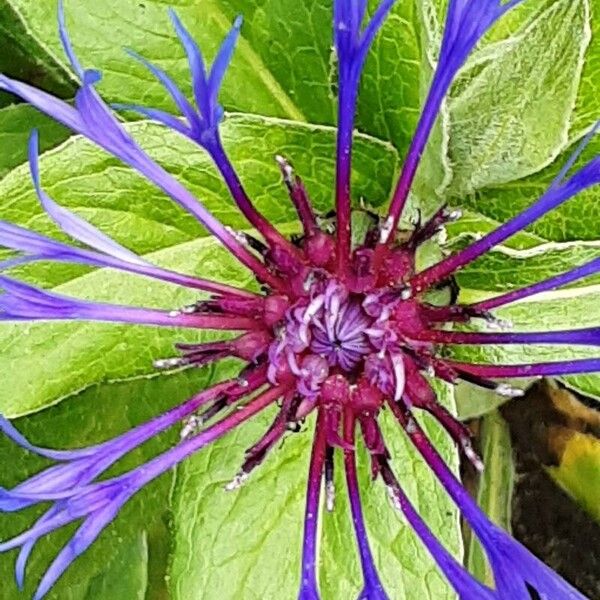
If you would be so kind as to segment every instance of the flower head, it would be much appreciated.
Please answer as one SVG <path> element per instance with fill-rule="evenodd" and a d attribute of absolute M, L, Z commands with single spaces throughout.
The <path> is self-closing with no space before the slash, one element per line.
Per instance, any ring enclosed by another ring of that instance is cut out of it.
<path fill-rule="evenodd" d="M 322 229 L 305 187 L 285 158 L 277 157 L 283 179 L 303 227 L 303 236 L 289 241 L 254 208 L 221 143 L 218 127 L 224 115 L 217 96 L 242 24 L 238 17 L 208 71 L 199 47 L 174 12 L 169 14 L 189 61 L 194 97 L 193 104 L 164 71 L 132 52 L 166 88 L 182 117 L 152 108 L 124 105 L 195 141 L 209 154 L 243 215 L 256 230 L 256 236 L 226 228 L 196 198 L 143 151 L 94 89 L 101 74 L 82 68 L 71 46 L 60 5 L 59 28 L 64 50 L 81 81 L 74 107 L 24 83 L 0 75 L 0 87 L 17 95 L 134 168 L 200 221 L 256 278 L 264 290 L 260 294 L 153 266 L 53 201 L 43 188 L 38 166 L 37 133 L 31 136 L 29 157 L 34 187 L 45 210 L 66 234 L 85 246 L 74 247 L 1 221 L 0 243 L 22 254 L 1 266 L 5 269 L 20 261 L 64 261 L 117 269 L 196 289 L 208 294 L 193 305 L 171 312 L 90 302 L 54 294 L 4 275 L 0 276 L 0 320 L 97 320 L 237 332 L 217 342 L 177 345 L 180 356 L 156 360 L 156 368 L 202 365 L 233 356 L 247 363 L 238 378 L 215 385 L 151 421 L 102 444 L 78 450 L 61 451 L 35 447 L 2 418 L 0 429 L 16 443 L 57 463 L 10 490 L 0 488 L 0 511 L 15 511 L 46 501 L 53 505 L 28 531 L 0 544 L 0 551 L 20 548 L 16 580 L 22 585 L 28 556 L 39 538 L 76 520 L 82 524 L 45 573 L 34 598 L 42 598 L 73 560 L 86 550 L 127 501 L 147 483 L 271 405 L 279 404 L 275 420 L 262 437 L 248 450 L 240 470 L 227 488 L 238 488 L 291 428 L 314 412 L 316 421 L 308 478 L 299 599 L 319 599 L 316 574 L 318 517 L 323 488 L 327 509 L 334 509 L 333 454 L 342 451 L 349 499 L 364 582 L 359 598 L 381 600 L 388 598 L 374 564 L 361 505 L 355 454 L 356 439 L 361 436 L 370 454 L 372 473 L 386 485 L 394 506 L 403 514 L 461 598 L 526 599 L 534 589 L 543 598 L 583 598 L 580 594 L 484 516 L 437 453 L 414 417 L 417 410 L 430 413 L 477 469 L 483 468 L 466 428 L 439 403 L 430 381 L 433 376 L 451 384 L 463 379 L 508 396 L 521 393 L 496 378 L 600 371 L 600 360 L 590 359 L 527 365 L 466 364 L 444 358 L 446 344 L 600 344 L 599 328 L 521 333 L 456 331 L 447 326 L 477 319 L 496 324 L 492 309 L 599 271 L 599 259 L 564 274 L 477 304 L 434 305 L 428 293 L 458 270 L 581 191 L 600 182 L 600 156 L 569 175 L 576 157 L 596 130 L 592 130 L 545 194 L 527 210 L 462 250 L 419 272 L 415 252 L 459 213 L 443 207 L 411 232 L 399 232 L 396 226 L 443 97 L 468 54 L 495 21 L 518 2 L 450 0 L 437 69 L 387 215 L 374 221 L 363 239 L 351 246 L 351 199 L 350 178 L 355 108 L 362 67 L 374 38 L 394 3 L 382 0 L 366 23 L 366 1 L 335 0 L 333 22 L 339 81 L 335 232 Z M 489 588 L 469 574 L 433 535 L 404 492 L 393 471 L 379 421 L 383 409 L 391 412 L 464 516 L 485 549 L 496 580 Z M 118 477 L 99 479 L 110 466 L 154 435 L 184 420 L 181 442 L 149 462 Z"/>

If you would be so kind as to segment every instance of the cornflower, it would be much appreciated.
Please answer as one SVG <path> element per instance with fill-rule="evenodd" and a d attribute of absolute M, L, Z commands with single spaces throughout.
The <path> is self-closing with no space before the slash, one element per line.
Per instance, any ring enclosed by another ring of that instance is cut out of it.
<path fill-rule="evenodd" d="M 436 377 L 450 384 L 464 380 L 511 397 L 522 392 L 495 379 L 600 372 L 600 359 L 509 365 L 464 363 L 444 358 L 447 345 L 522 344 L 600 344 L 600 328 L 522 333 L 465 331 L 448 326 L 480 320 L 498 324 L 492 310 L 599 272 L 600 258 L 565 273 L 475 304 L 434 305 L 429 294 L 470 263 L 578 193 L 600 182 L 600 156 L 570 172 L 597 127 L 593 127 L 545 193 L 526 210 L 464 249 L 419 272 L 415 259 L 419 247 L 461 214 L 444 206 L 409 233 L 398 227 L 422 155 L 443 100 L 467 56 L 493 24 L 521 0 L 449 0 L 439 59 L 424 106 L 385 216 L 374 219 L 363 240 L 352 245 L 351 177 L 354 120 L 362 67 L 372 43 L 395 1 L 382 0 L 368 19 L 366 0 L 334 0 L 333 26 L 339 89 L 334 231 L 325 230 L 309 199 L 309 192 L 286 159 L 278 156 L 282 176 L 302 226 L 302 235 L 288 240 L 254 207 L 226 153 L 218 130 L 225 114 L 217 98 L 243 22 L 238 17 L 209 69 L 199 48 L 175 12 L 169 11 L 175 30 L 188 58 L 193 87 L 193 101 L 185 96 L 167 73 L 133 52 L 172 96 L 180 116 L 150 107 L 123 105 L 194 141 L 211 157 L 237 206 L 257 234 L 240 233 L 223 225 L 180 183 L 148 156 L 129 134 L 95 89 L 101 73 L 81 67 L 70 43 L 61 4 L 58 27 L 64 50 L 80 82 L 73 106 L 27 84 L 0 75 L 0 86 L 94 143 L 147 178 L 193 216 L 253 274 L 262 289 L 261 293 L 163 269 L 141 258 L 54 201 L 44 192 L 38 166 L 38 135 L 33 131 L 29 146 L 30 175 L 43 208 L 64 232 L 84 246 L 70 246 L 6 222 L 0 222 L 0 244 L 21 254 L 1 265 L 4 269 L 29 261 L 61 261 L 116 269 L 195 289 L 205 294 L 192 306 L 170 311 L 89 302 L 59 295 L 0 274 L 0 321 L 91 320 L 233 332 L 220 341 L 178 345 L 179 357 L 156 360 L 157 369 L 199 366 L 233 356 L 246 363 L 239 376 L 205 389 L 184 403 L 110 441 L 77 450 L 51 450 L 30 444 L 6 419 L 0 419 L 0 429 L 18 445 L 54 461 L 54 465 L 9 490 L 0 488 L 0 510 L 8 512 L 47 502 L 51 507 L 29 529 L 0 545 L 1 552 L 19 548 L 15 576 L 22 587 L 28 558 L 38 539 L 74 521 L 81 524 L 44 573 L 34 598 L 42 599 L 69 565 L 92 544 L 123 506 L 143 486 L 269 407 L 278 406 L 274 422 L 249 450 L 229 489 L 237 489 L 264 460 L 288 431 L 314 413 L 315 423 L 308 476 L 298 599 L 317 600 L 317 527 L 323 495 L 328 509 L 334 508 L 333 455 L 341 451 L 364 586 L 357 597 L 370 600 L 389 598 L 375 568 L 362 511 L 355 453 L 359 436 L 370 454 L 372 475 L 387 487 L 393 506 L 403 514 L 460 598 L 489 600 L 573 599 L 584 597 L 483 514 L 429 440 L 415 416 L 420 410 L 431 414 L 477 469 L 483 468 L 466 427 L 439 402 L 429 380 Z M 384 409 L 390 412 L 461 512 L 484 548 L 494 577 L 493 587 L 476 580 L 441 544 L 413 506 L 394 473 L 378 419 Z M 104 480 L 102 475 L 128 452 L 183 420 L 182 441 L 141 466 Z"/>

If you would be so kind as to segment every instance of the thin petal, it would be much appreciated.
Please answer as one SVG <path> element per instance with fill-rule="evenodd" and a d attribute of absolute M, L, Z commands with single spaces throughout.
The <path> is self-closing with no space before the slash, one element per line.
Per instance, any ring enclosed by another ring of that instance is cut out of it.
<path fill-rule="evenodd" d="M 87 519 L 78 529 L 72 538 L 58 554 L 44 575 L 34 595 L 33 600 L 40 600 L 47 594 L 58 579 L 76 558 L 82 554 L 96 539 L 107 525 L 114 519 L 127 497 L 113 502 Z"/>
<path fill-rule="evenodd" d="M 208 88 L 210 95 L 210 103 L 216 110 L 217 104 L 217 97 L 224 77 L 233 55 L 243 21 L 242 16 L 237 16 L 231 30 L 223 41 L 211 68 L 208 83 Z"/>
<path fill-rule="evenodd" d="M 130 111 L 138 113 L 143 116 L 160 123 L 178 132 L 187 137 L 191 137 L 192 133 L 190 129 L 180 118 L 159 109 L 150 108 L 131 104 L 115 103 L 110 105 L 114 110 L 125 111 Z"/>
<path fill-rule="evenodd" d="M 242 389 L 237 379 L 221 383 L 197 394 L 184 403 L 157 417 L 109 441 L 96 445 L 71 451 L 57 451 L 40 448 L 31 444 L 5 420 L 0 423 L 4 432 L 16 443 L 38 454 L 57 460 L 68 460 L 69 462 L 47 468 L 10 490 L 0 489 L 0 511 L 12 512 L 40 502 L 65 498 L 76 495 L 82 487 L 90 483 L 117 461 L 135 448 L 181 421 L 204 405 L 228 391 L 235 393 L 241 391 L 246 395 L 251 393 L 266 382 L 264 377 L 253 381 Z"/>
<path fill-rule="evenodd" d="M 24 544 L 21 548 L 15 564 L 15 578 L 17 585 L 20 590 L 23 590 L 24 586 L 25 574 L 27 564 L 30 554 L 35 546 L 36 540 L 30 541 Z M 49 522 L 60 509 L 60 505 L 55 505 L 46 512 L 37 522 Z"/>
<path fill-rule="evenodd" d="M 136 52 L 130 49 L 125 49 L 129 55 L 148 69 L 166 89 L 181 112 L 186 118 L 191 127 L 198 126 L 198 116 L 193 107 L 174 81 L 168 76 L 166 72 L 152 63 Z"/>
<path fill-rule="evenodd" d="M 7 260 L 0 263 L 0 271 L 8 269 L 21 264 L 38 261 L 49 260 L 63 262 L 71 262 L 101 267 L 108 267 L 154 278 L 172 283 L 213 293 L 234 296 L 251 299 L 257 297 L 253 293 L 221 283 L 182 274 L 157 267 L 146 262 L 139 258 L 135 263 L 84 249 L 72 247 L 37 233 L 28 230 L 8 222 L 0 221 L 0 245 L 31 255 Z"/>
<path fill-rule="evenodd" d="M 593 358 L 589 359 L 578 359 L 543 363 L 504 365 L 490 365 L 462 363 L 450 360 L 444 361 L 453 369 L 486 378 L 502 378 L 569 375 L 600 372 L 600 358 Z"/>
<path fill-rule="evenodd" d="M 185 188 L 146 154 L 127 133 L 100 98 L 93 88 L 94 77 L 87 78 L 83 86 L 76 94 L 76 109 L 64 102 L 28 85 L 0 75 L 0 88 L 16 94 L 43 112 L 76 131 L 84 135 L 104 149 L 140 172 L 181 206 L 197 218 L 214 236 L 218 238 L 233 255 L 248 268 L 263 282 L 269 284 L 274 290 L 283 291 L 287 288 L 281 280 L 269 272 L 261 261 L 253 255 Z"/>
<path fill-rule="evenodd" d="M 35 454 L 58 461 L 62 461 L 71 460 L 78 457 L 85 456 L 94 451 L 90 449 L 85 450 L 63 451 L 59 451 L 45 448 L 31 444 L 12 424 L 8 419 L 0 415 L 0 431 L 12 441 L 21 447 Z"/>
<path fill-rule="evenodd" d="M 316 572 L 317 550 L 317 531 L 322 481 L 324 472 L 326 445 L 326 432 L 325 413 L 321 410 L 318 416 L 309 469 L 304 524 L 304 536 L 302 554 L 301 581 L 298 600 L 319 600 Z"/>
<path fill-rule="evenodd" d="M 478 0 L 474 1 L 450 0 L 448 6 L 445 27 L 438 62 L 422 112 L 391 201 L 388 215 L 390 231 L 396 231 L 397 224 L 404 207 L 426 145 L 443 101 L 458 71 L 462 66 L 470 53 L 479 41 L 496 21 L 510 9 L 523 0 L 513 0 L 505 3 L 501 0 Z M 387 240 L 392 241 L 394 236 L 390 236 Z"/>
<path fill-rule="evenodd" d="M 482 600 L 492 600 L 497 599 L 496 595 L 475 579 L 446 549 L 433 534 L 405 494 L 386 461 L 380 465 L 382 477 L 387 486 L 393 503 L 396 509 L 404 515 L 413 530 L 425 546 L 449 582 L 463 600 L 475 599 Z"/>
<path fill-rule="evenodd" d="M 18 96 L 26 102 L 46 114 L 73 130 L 79 133 L 86 135 L 86 131 L 82 120 L 77 110 L 67 103 L 43 91 L 22 82 L 17 81 L 0 74 L 0 89 L 4 90 Z"/>
<path fill-rule="evenodd" d="M 168 312 L 157 310 L 102 303 L 93 303 L 51 293 L 4 276 L 0 276 L 0 286 L 6 292 L 0 295 L 0 319 L 5 320 L 19 319 L 42 320 L 87 320 L 130 323 L 175 327 L 207 328 L 221 330 L 238 330 L 255 329 L 259 325 L 256 320 L 244 317 L 190 315 L 177 312 Z"/>
<path fill-rule="evenodd" d="M 200 49 L 192 36 L 182 23 L 175 11 L 170 8 L 168 12 L 178 37 L 186 52 L 192 77 L 195 100 L 202 117 L 206 123 L 210 123 L 212 115 L 213 109 L 210 102 L 210 96 L 205 65 Z"/>
<path fill-rule="evenodd" d="M 356 0 L 334 0 L 334 37 L 338 60 L 338 81 L 339 87 L 338 110 L 338 127 L 336 153 L 336 222 L 338 269 L 339 273 L 345 275 L 348 265 L 351 247 L 351 175 L 353 134 L 359 81 L 365 58 L 377 32 L 381 27 L 395 0 L 385 0 L 381 2 L 366 29 L 364 37 L 360 40 L 360 28 L 365 8 L 364 2 L 357 3 Z"/>
<path fill-rule="evenodd" d="M 69 38 L 65 20 L 64 8 L 64 4 L 63 0 L 58 0 L 58 14 L 59 34 L 63 49 L 73 69 L 82 82 L 84 78 L 84 70 L 76 56 Z"/>
<path fill-rule="evenodd" d="M 32 179 L 39 199 L 44 209 L 52 219 L 65 233 L 89 246 L 116 258 L 135 264 L 147 264 L 134 253 L 116 242 L 89 223 L 71 212 L 55 203 L 41 188 L 38 157 L 39 153 L 38 131 L 34 129 L 31 134 L 29 142 L 29 162 Z"/>
<path fill-rule="evenodd" d="M 355 533 L 362 567 L 364 582 L 364 588 L 360 595 L 358 600 L 388 600 L 388 597 L 379 578 L 370 547 L 368 542 L 368 538 L 362 510 L 359 485 L 356 470 L 355 451 L 346 449 L 344 456 L 346 479 Z M 354 445 L 354 416 L 346 413 L 344 423 L 344 440 L 349 444 Z"/>
<path fill-rule="evenodd" d="M 489 520 L 449 468 L 410 413 L 404 413 L 396 403 L 388 403 L 414 445 L 451 498 L 459 508 L 463 516 L 479 539 L 485 550 L 493 572 L 500 598 L 511 598 L 529 600 L 530 596 L 525 584 L 531 585 L 542 598 L 563 598 L 567 600 L 585 600 L 584 596 L 577 591 L 535 557 L 518 542 L 510 537 L 503 531 Z"/>
<path fill-rule="evenodd" d="M 364 31 L 361 42 L 361 51 L 364 56 L 360 60 L 364 60 L 370 48 L 377 33 L 381 28 L 394 4 L 396 0 L 382 0 L 376 10 Z"/>
<path fill-rule="evenodd" d="M 442 344 L 466 344 L 470 345 L 503 344 L 555 344 L 600 345 L 600 327 L 561 331 L 528 332 L 524 333 L 515 332 L 499 333 L 490 333 L 468 332 L 436 330 L 424 332 L 420 339 Z"/>

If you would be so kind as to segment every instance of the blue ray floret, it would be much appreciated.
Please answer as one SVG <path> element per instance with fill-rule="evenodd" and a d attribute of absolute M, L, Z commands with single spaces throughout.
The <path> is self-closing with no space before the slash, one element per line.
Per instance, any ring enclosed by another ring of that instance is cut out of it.
<path fill-rule="evenodd" d="M 0 415 L 0 431 L 17 445 L 54 463 L 11 489 L 0 487 L 0 512 L 10 513 L 48 502 L 50 507 L 28 530 L 0 544 L 0 553 L 17 548 L 16 581 L 22 588 L 28 560 L 38 539 L 77 521 L 79 527 L 43 575 L 33 599 L 42 600 L 70 564 L 93 543 L 131 497 L 148 483 L 269 407 L 277 416 L 261 438 L 246 451 L 242 466 L 226 489 L 236 490 L 277 446 L 310 415 L 316 415 L 307 489 L 298 599 L 319 600 L 319 523 L 322 501 L 329 511 L 335 509 L 334 455 L 341 452 L 363 583 L 358 600 L 389 600 L 388 584 L 379 576 L 368 539 L 369 524 L 363 513 L 357 473 L 356 446 L 361 438 L 370 456 L 372 476 L 384 482 L 393 505 L 405 518 L 461 600 L 530 600 L 534 592 L 543 599 L 580 600 L 584 597 L 484 515 L 431 444 L 414 416 L 419 410 L 430 414 L 477 469 L 483 468 L 467 429 L 439 401 L 429 379 L 433 376 L 449 384 L 466 381 L 510 397 L 523 393 L 497 378 L 600 372 L 600 358 L 514 365 L 462 363 L 445 358 L 447 345 L 532 344 L 598 346 L 600 328 L 592 325 L 571 331 L 493 332 L 451 328 L 478 319 L 497 324 L 494 309 L 600 272 L 600 258 L 543 281 L 475 304 L 431 305 L 426 294 L 453 274 L 578 193 L 600 183 L 600 156 L 573 168 L 599 126 L 592 127 L 546 191 L 532 206 L 464 249 L 421 271 L 417 269 L 416 250 L 457 214 L 442 207 L 429 220 L 398 240 L 397 223 L 443 100 L 469 53 L 495 22 L 521 0 L 449 0 L 439 58 L 421 116 L 386 215 L 352 248 L 350 179 L 354 122 L 361 74 L 368 51 L 395 1 L 381 0 L 367 19 L 367 0 L 333 0 L 333 40 L 337 58 L 339 90 L 334 232 L 327 228 L 314 212 L 307 189 L 285 158 L 277 157 L 284 181 L 303 226 L 303 235 L 288 240 L 254 207 L 221 141 L 220 127 L 225 115 L 218 96 L 243 23 L 238 16 L 208 70 L 198 44 L 173 10 L 168 13 L 187 56 L 193 89 L 193 103 L 165 71 L 131 52 L 160 81 L 181 115 L 135 105 L 123 105 L 193 140 L 209 154 L 241 212 L 257 234 L 239 233 L 222 224 L 191 192 L 153 160 L 133 138 L 95 89 L 101 73 L 82 67 L 68 37 L 62 2 L 59 6 L 59 33 L 65 53 L 80 83 L 73 106 L 27 84 L 0 75 L 0 86 L 93 142 L 141 174 L 191 214 L 254 275 L 259 293 L 153 266 L 51 198 L 42 187 L 36 131 L 30 138 L 29 161 L 34 188 L 45 213 L 75 242 L 75 246 L 0 220 L 0 244 L 17 254 L 0 263 L 0 321 L 89 320 L 238 333 L 209 342 L 177 344 L 178 357 L 156 360 L 156 368 L 197 367 L 231 357 L 245 363 L 238 377 L 203 390 L 179 406 L 108 441 L 80 449 L 56 450 L 36 446 Z M 493 587 L 477 581 L 440 542 L 408 498 L 393 470 L 393 460 L 378 422 L 383 410 L 390 411 L 481 542 L 494 576 Z M 132 307 L 68 297 L 21 281 L 5 272 L 31 261 L 69 262 L 117 269 L 206 292 L 195 304 L 174 311 Z M 181 441 L 144 464 L 116 477 L 102 479 L 108 469 L 138 446 L 183 421 Z"/>

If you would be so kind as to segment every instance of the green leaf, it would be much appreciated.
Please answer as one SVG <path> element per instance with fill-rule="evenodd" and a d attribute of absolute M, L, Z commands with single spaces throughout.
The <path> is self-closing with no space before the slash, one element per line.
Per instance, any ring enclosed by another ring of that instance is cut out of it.
<path fill-rule="evenodd" d="M 487 416 L 498 408 L 503 404 L 510 401 L 510 397 L 500 395 L 493 390 L 489 390 L 460 380 L 455 386 L 455 391 L 457 415 L 460 420 L 465 421 L 478 417 Z M 525 390 L 535 381 L 535 378 L 515 378 L 503 380 L 513 388 Z"/>
<path fill-rule="evenodd" d="M 18 6 L 7 0 L 0 0 L 0 33 L 2 37 L 2 52 L 0 52 L 0 72 L 4 74 L 23 80 L 52 92 L 63 98 L 73 97 L 75 89 L 75 77 L 57 61 L 56 57 L 43 40 L 33 36 Z M 14 96 L 0 91 L 0 106 L 6 106 L 14 101 Z M 46 9 L 52 13 L 52 22 L 56 24 L 56 6 L 54 2 L 46 2 Z"/>
<path fill-rule="evenodd" d="M 69 137 L 69 132 L 60 125 L 41 114 L 36 110 L 24 104 L 18 104 L 5 107 L 0 109 L 0 146 L 2 150 L 0 157 L 0 177 L 27 160 L 27 143 L 31 129 L 35 128 L 39 129 L 41 140 L 41 150 L 46 151 L 58 145 Z"/>
<path fill-rule="evenodd" d="M 332 42 L 332 0 L 210 0 L 204 3 L 200 16 L 194 0 L 184 0 L 175 7 L 210 62 L 236 15 L 243 14 L 244 22 L 241 38 L 225 82 L 221 99 L 228 110 L 254 113 L 322 124 L 333 124 L 336 119 L 336 68 Z M 166 93 L 150 74 L 122 51 L 123 46 L 132 48 L 164 68 L 187 93 L 191 92 L 190 76 L 184 53 L 166 14 L 165 5 L 157 0 L 115 2 L 111 0 L 83 0 L 66 6 L 69 31 L 82 64 L 105 71 L 106 76 L 100 87 L 107 100 L 139 103 L 172 110 L 173 106 Z M 439 41 L 440 25 L 432 16 L 434 2 L 428 1 L 421 6 L 399 1 L 377 38 L 364 70 L 357 116 L 357 129 L 391 143 L 403 153 L 408 146 L 430 76 Z M 56 33 L 55 8 L 52 2 L 31 3 L 26 0 L 5 0 L 27 25 L 30 43 L 41 40 L 62 69 L 69 70 Z M 429 146 L 438 147 L 438 140 L 433 140 Z M 373 11 L 377 1 L 371 0 L 370 7 Z M 429 179 L 422 176 L 423 185 Z"/>
<path fill-rule="evenodd" d="M 204 598 L 228 600 L 248 596 L 259 598 L 294 597 L 298 589 L 306 483 L 313 425 L 312 420 L 303 431 L 289 435 L 241 489 L 228 493 L 222 489 L 235 475 L 243 458 L 243 450 L 258 440 L 270 423 L 273 414 L 259 417 L 184 463 L 178 470 L 173 503 L 174 525 L 173 557 L 169 577 L 173 600 L 189 600 L 201 589 Z M 395 515 L 380 482 L 368 482 L 369 466 L 363 451 L 360 463 L 363 503 L 377 561 L 389 593 L 394 599 L 449 598 L 455 597 L 408 526 Z M 435 482 L 427 467 L 417 460 L 400 430 L 386 415 L 383 424 L 399 477 L 425 518 L 451 551 L 460 557 L 461 547 L 457 513 Z M 349 598 L 357 595 L 360 585 L 354 553 L 355 544 L 345 498 L 345 486 L 338 467 L 336 510 L 331 514 L 324 514 L 320 547 L 321 567 L 319 578 L 324 599 Z M 455 468 L 457 463 L 452 444 L 439 428 L 427 420 L 428 427 L 438 448 Z"/>
<path fill-rule="evenodd" d="M 550 166 L 535 175 L 501 185 L 489 187 L 474 194 L 465 196 L 453 202 L 488 219 L 501 223 L 516 215 L 535 202 L 548 188 L 553 179 L 575 149 L 573 144 Z M 527 230 L 541 241 L 563 242 L 581 240 L 591 241 L 600 239 L 600 219 L 599 206 L 600 192 L 597 185 L 571 199 L 530 226 Z M 574 168 L 579 167 L 600 153 L 600 135 L 596 135 Z"/>
<path fill-rule="evenodd" d="M 44 156 L 41 162 L 44 187 L 50 195 L 146 258 L 166 267 L 243 286 L 251 284 L 250 275 L 211 238 L 207 238 L 194 220 L 143 180 L 77 136 L 58 149 Z M 80 323 L 7 324 L 0 329 L 0 347 L 4 348 L 0 370 L 10 382 L 0 394 L 1 411 L 12 417 L 34 411 L 95 383 L 152 374 L 152 360 L 171 353 L 175 340 L 203 338 L 202 334 L 138 326 Z M 303 125 L 269 119 L 237 116 L 226 121 L 223 134 L 237 168 L 257 206 L 276 224 L 296 219 L 273 156 L 281 151 L 292 159 L 319 208 L 331 207 L 334 135 L 332 128 Z M 198 299 L 194 291 L 175 288 L 166 284 L 108 270 L 89 271 L 79 266 L 43 264 L 16 270 L 17 275 L 55 289 L 59 293 L 99 301 L 173 309 Z M 235 208 L 204 153 L 180 137 L 154 125 L 140 122 L 128 126 L 135 137 L 164 165 L 177 176 L 223 221 L 238 228 L 245 223 Z M 396 162 L 396 153 L 391 147 L 364 136 L 358 138 L 354 176 L 355 189 L 374 206 L 385 201 Z M 0 182 L 0 195 L 5 201 L 2 214 L 4 219 L 53 234 L 56 230 L 42 214 L 26 172 L 26 168 L 22 166 Z"/>
<path fill-rule="evenodd" d="M 511 506 L 514 483 L 514 470 L 509 427 L 498 412 L 494 410 L 483 419 L 481 435 L 482 456 L 485 467 L 478 486 L 477 499 L 479 505 L 492 521 L 507 531 L 511 530 Z M 471 536 L 467 560 L 469 571 L 492 588 L 494 584 L 494 577 L 485 557 L 485 554 L 475 536 Z"/>
<path fill-rule="evenodd" d="M 590 24 L 592 41 L 585 57 L 585 64 L 581 76 L 581 81 L 577 98 L 571 132 L 571 137 L 576 138 L 594 122 L 600 117 L 600 101 L 598 93 L 597 76 L 600 69 L 600 0 L 590 0 L 591 15 Z"/>
<path fill-rule="evenodd" d="M 95 1 L 86 0 L 67 3 L 66 10 L 69 31 L 75 48 L 84 66 L 100 69 L 108 74 L 101 88 L 109 100 L 140 102 L 141 96 L 148 105 L 165 108 L 172 108 L 167 99 L 167 94 L 147 70 L 125 54 L 123 47 L 132 48 L 168 71 L 177 82 L 186 82 L 184 87 L 188 92 L 191 87 L 188 68 L 184 53 L 169 21 L 165 4 L 156 0 Z M 242 37 L 224 87 L 223 100 L 229 109 L 245 111 L 304 120 L 302 112 L 253 46 Z M 194 0 L 185 0 L 177 5 L 178 14 L 201 44 L 207 57 L 211 60 L 223 38 L 231 28 L 235 15 L 223 2 L 212 0 L 203 4 L 201 12 Z M 55 2 L 32 3 L 25 0 L 7 0 L 11 7 L 21 15 L 29 30 L 29 37 L 44 43 L 63 69 L 70 69 L 62 51 L 57 33 Z"/>
<path fill-rule="evenodd" d="M 523 250 L 514 250 L 504 247 L 499 247 L 489 252 L 457 275 L 457 280 L 463 290 L 463 297 L 475 294 L 475 290 L 481 290 L 483 295 L 521 288 L 568 271 L 600 256 L 600 246 L 594 242 L 571 242 L 562 244 L 547 243 Z M 567 287 L 586 287 L 599 282 L 597 274 L 582 280 L 577 281 Z"/>
<path fill-rule="evenodd" d="M 97 600 L 107 598 L 139 600 L 164 600 L 167 596 L 165 579 L 169 549 L 169 496 L 173 475 L 169 474 L 152 483 L 127 503 L 113 524 L 106 529 L 88 551 L 76 560 L 49 595 L 49 600 Z M 172 377 L 97 386 L 50 409 L 18 420 L 14 424 L 35 443 L 56 448 L 75 448 L 104 441 L 122 433 L 182 401 L 206 385 L 208 373 L 197 371 L 182 373 Z M 42 539 L 32 554 L 27 572 L 25 596 L 17 591 L 12 573 L 17 552 L 0 555 L 0 575 L 3 582 L 3 597 L 12 598 L 31 597 L 39 579 L 52 559 L 74 531 L 73 526 Z M 3 458 L 2 485 L 11 487 L 43 468 L 49 462 L 20 449 L 2 435 L 0 445 Z M 178 431 L 170 431 L 131 453 L 110 471 L 115 474 L 134 467 L 178 440 Z M 37 508 L 22 512 L 0 515 L 0 539 L 6 539 L 29 527 L 40 513 Z"/>
<path fill-rule="evenodd" d="M 140 533 L 127 543 L 122 543 L 118 546 L 116 554 L 109 562 L 107 569 L 104 573 L 100 573 L 91 579 L 88 592 L 85 597 L 90 600 L 101 598 L 127 598 L 133 600 L 145 600 L 147 592 L 148 576 L 148 552 L 147 541 L 145 533 Z"/>
<path fill-rule="evenodd" d="M 243 452 L 261 437 L 273 418 L 271 412 L 255 419 L 185 462 L 178 470 L 172 508 L 174 517 L 173 526 L 172 559 L 169 574 L 170 593 L 173 600 L 187 600 L 196 597 L 198 590 L 202 590 L 203 598 L 229 600 L 244 597 L 249 593 L 256 598 L 293 597 L 297 592 L 305 485 L 311 438 L 310 429 L 288 436 L 282 447 L 275 449 L 242 489 L 227 493 L 223 488 L 236 474 L 243 460 Z"/>
<path fill-rule="evenodd" d="M 588 21 L 589 11 L 587 0 L 559 0 L 548 4 L 545 9 L 507 44 L 500 44 L 496 52 L 490 54 L 488 62 L 451 100 L 450 156 L 454 167 L 454 176 L 451 193 L 457 196 L 487 187 L 517 180 L 536 172 L 551 162 L 568 144 L 571 115 L 577 94 L 585 52 L 590 40 Z"/>

